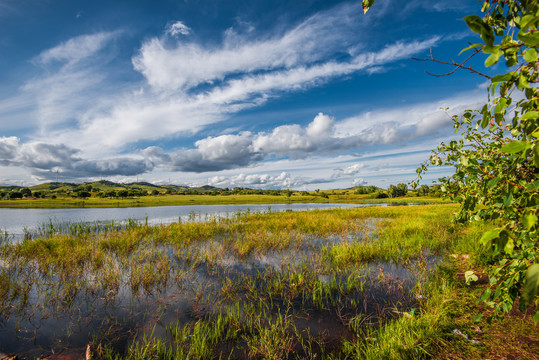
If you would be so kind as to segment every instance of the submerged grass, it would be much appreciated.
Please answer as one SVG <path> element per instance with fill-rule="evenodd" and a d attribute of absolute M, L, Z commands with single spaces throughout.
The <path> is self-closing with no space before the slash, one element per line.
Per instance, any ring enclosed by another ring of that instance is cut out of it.
<path fill-rule="evenodd" d="M 70 231 L 50 231 L 47 236 L 26 239 L 19 243 L 4 242 L 0 248 L 0 315 L 4 326 L 1 331 L 0 352 L 17 353 L 22 358 L 61 352 L 67 348 L 85 351 L 88 343 L 95 359 L 203 359 L 216 358 L 277 359 L 384 359 L 433 358 L 447 351 L 462 351 L 453 345 L 451 331 L 461 320 L 458 314 L 476 310 L 470 292 L 455 280 L 457 263 L 446 255 L 454 252 L 471 254 L 471 260 L 478 264 L 489 256 L 474 247 L 483 227 L 458 227 L 448 220 L 456 205 L 431 205 L 409 207 L 380 207 L 239 215 L 233 218 L 214 218 L 204 222 L 189 222 L 155 226 L 133 223 L 124 228 L 107 227 L 106 231 L 72 227 Z M 72 333 L 56 332 L 58 321 Z"/>

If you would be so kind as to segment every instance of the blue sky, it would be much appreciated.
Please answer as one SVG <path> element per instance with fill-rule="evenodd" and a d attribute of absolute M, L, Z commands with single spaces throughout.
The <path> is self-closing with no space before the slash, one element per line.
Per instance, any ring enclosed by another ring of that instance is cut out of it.
<path fill-rule="evenodd" d="M 0 184 L 28 185 L 53 180 L 76 182 L 102 179 L 226 187 L 318 189 L 344 188 L 356 185 L 387 186 L 414 180 L 415 170 L 437 144 L 454 136 L 450 116 L 485 102 L 485 80 L 464 70 L 443 78 L 428 76 L 424 70 L 441 73 L 451 70 L 432 63 L 413 61 L 411 57 L 426 57 L 432 49 L 436 58 L 462 60 L 466 55 L 457 55 L 474 37 L 461 18 L 478 10 L 477 1 L 378 0 L 365 16 L 360 1 L 233 1 L 201 0 L 167 1 L 0 0 Z M 432 170 L 424 180 L 427 184 L 452 170 L 441 168 Z M 449 115 L 439 108 L 450 107 Z"/>

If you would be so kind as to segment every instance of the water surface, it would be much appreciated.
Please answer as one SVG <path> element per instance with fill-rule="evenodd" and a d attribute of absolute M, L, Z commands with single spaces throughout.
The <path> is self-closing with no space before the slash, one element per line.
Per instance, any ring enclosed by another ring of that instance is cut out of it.
<path fill-rule="evenodd" d="M 33 209 L 20 209 L 0 208 L 0 231 L 16 237 L 23 235 L 24 231 L 31 232 L 36 231 L 39 227 L 51 223 L 57 225 L 68 223 L 119 222 L 129 219 L 140 221 L 147 221 L 149 225 L 163 224 L 181 221 L 198 220 L 204 220 L 210 217 L 224 217 L 247 211 L 254 212 L 311 210 L 315 209 L 346 208 L 375 206 L 380 204 L 348 204 L 326 203 L 296 203 L 292 204 L 244 204 L 222 205 L 196 205 L 174 206 L 148 207 L 106 208 Z"/>

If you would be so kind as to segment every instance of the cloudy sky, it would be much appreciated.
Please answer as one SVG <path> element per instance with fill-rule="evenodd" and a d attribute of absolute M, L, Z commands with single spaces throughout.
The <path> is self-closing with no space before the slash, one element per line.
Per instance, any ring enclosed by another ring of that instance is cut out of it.
<path fill-rule="evenodd" d="M 477 0 L 378 0 L 365 16 L 360 1 L 200 0 L 169 1 L 0 0 L 0 184 L 29 185 L 49 181 L 88 181 L 102 179 L 226 187 L 318 189 L 344 188 L 356 185 L 386 186 L 414 180 L 416 168 L 437 144 L 454 136 L 450 116 L 485 101 L 484 79 L 464 71 L 442 78 L 426 75 L 425 70 L 441 73 L 451 70 L 432 63 L 413 61 L 411 57 L 426 57 L 431 50 L 437 58 L 462 60 L 459 51 L 475 38 L 461 19 L 465 15 L 478 12 Z M 435 168 L 425 179 L 428 184 L 451 170 Z"/>

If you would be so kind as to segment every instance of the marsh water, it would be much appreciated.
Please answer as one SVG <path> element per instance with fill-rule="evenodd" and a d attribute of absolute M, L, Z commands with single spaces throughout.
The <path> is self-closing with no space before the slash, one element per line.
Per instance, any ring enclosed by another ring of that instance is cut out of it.
<path fill-rule="evenodd" d="M 324 252 L 334 246 L 377 241 L 378 225 L 385 219 L 367 218 L 359 220 L 355 231 L 324 236 L 292 232 L 285 235 L 226 233 L 188 243 L 160 243 L 157 235 L 144 235 L 144 240 L 128 256 L 112 251 L 103 254 L 98 266 L 91 262 L 74 268 L 21 258 L 9 261 L 0 258 L 0 279 L 7 288 L 0 310 L 0 353 L 17 354 L 21 359 L 60 354 L 62 359 L 77 359 L 83 356 L 87 345 L 104 343 L 120 354 L 125 354 L 133 344 L 150 336 L 162 339 L 166 342 L 192 344 L 199 321 L 213 322 L 221 316 L 236 317 L 246 324 L 259 317 L 261 311 L 289 315 L 293 320 L 293 328 L 328 345 L 359 336 L 349 325 L 353 322 L 372 322 L 417 305 L 412 289 L 423 275 L 416 269 L 431 267 L 435 258 L 413 260 L 406 264 L 380 260 L 341 270 L 333 269 L 324 261 Z M 27 210 L 5 210 L 0 213 L 4 230 L 33 229 L 41 223 L 121 221 L 127 219 L 137 220 L 142 224 L 161 224 L 188 221 L 214 221 L 219 218 L 241 217 L 259 213 L 366 206 L 354 204 L 272 204 L 268 205 L 216 205 L 155 208 Z M 291 243 L 287 247 L 240 253 L 233 247 L 242 245 L 242 236 L 278 236 L 280 241 Z M 226 346 L 237 346 L 233 340 L 224 343 L 223 353 L 234 353 Z M 237 342 L 247 351 L 241 337 Z M 28 215 L 32 222 L 20 221 Z M 4 222 L 8 213 L 12 223 Z"/>
<path fill-rule="evenodd" d="M 18 238 L 26 232 L 33 232 L 51 223 L 56 226 L 64 224 L 81 223 L 90 223 L 121 222 L 129 219 L 137 221 L 147 221 L 149 225 L 163 224 L 181 221 L 198 220 L 203 220 L 209 217 L 224 217 L 245 212 L 269 212 L 310 210 L 317 209 L 344 208 L 373 206 L 378 204 L 349 204 L 327 203 L 293 203 L 289 204 L 244 204 L 222 205 L 196 205 L 174 206 L 145 207 L 107 208 L 34 209 L 20 209 L 0 208 L 0 232 L 13 236 Z"/>

